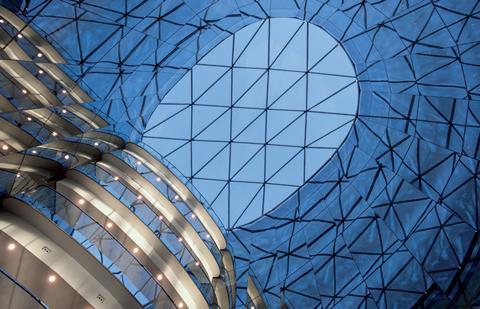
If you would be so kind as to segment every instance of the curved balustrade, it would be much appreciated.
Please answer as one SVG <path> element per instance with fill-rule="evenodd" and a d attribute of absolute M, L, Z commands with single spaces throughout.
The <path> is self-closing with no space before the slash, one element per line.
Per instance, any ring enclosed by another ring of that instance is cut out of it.
<path fill-rule="evenodd" d="M 68 109 L 86 123 L 91 125 L 94 128 L 100 128 L 109 124 L 106 121 L 96 114 L 78 105 L 79 104 L 93 101 L 94 100 L 66 74 L 56 65 L 65 62 L 58 52 L 32 28 L 26 24 L 19 18 L 3 7 L 0 7 L 0 15 L 7 21 L 2 24 L 3 29 L 0 28 L 0 41 L 7 56 L 10 60 L 0 60 L 0 66 L 10 77 L 13 81 L 22 87 L 21 91 L 25 90 L 44 106 L 57 105 L 68 105 Z M 19 35 L 26 38 L 21 40 Z M 22 63 L 18 62 L 21 59 Z"/>
<path fill-rule="evenodd" d="M 92 255 L 48 218 L 26 203 L 16 198 L 7 198 L 2 201 L 2 210 L 0 220 L 0 246 L 7 249 L 4 255 L 0 255 L 0 265 L 25 285 L 49 306 L 56 308 L 78 307 L 83 308 L 92 306 L 96 307 L 101 306 L 105 308 L 140 308 L 140 305 L 122 284 Z M 102 295 L 102 300 L 98 299 L 98 295 Z M 53 281 L 49 278 L 53 276 Z"/>
<path fill-rule="evenodd" d="M 52 173 L 50 176 L 51 178 L 55 178 L 63 174 L 63 170 L 68 168 L 79 164 L 79 160 L 76 156 L 65 151 L 59 151 L 52 149 L 47 148 L 43 145 L 40 147 L 32 148 L 24 152 L 25 154 L 48 160 L 54 161 L 62 166 L 62 171 L 59 169 L 57 169 L 56 173 Z M 24 166 L 29 166 L 28 162 L 20 163 Z M 23 171 L 23 168 L 19 169 Z M 37 172 L 36 174 L 41 174 Z"/>
<path fill-rule="evenodd" d="M 6 54 L 7 58 L 13 60 L 17 60 L 30 61 L 31 59 L 27 53 L 23 50 L 15 40 L 13 40 L 12 35 L 9 31 L 2 28 L 0 28 L 0 47 L 5 54 Z"/>
<path fill-rule="evenodd" d="M 67 178 L 57 182 L 57 188 L 61 189 L 62 193 L 66 193 L 75 200 L 82 200 L 83 205 L 89 206 L 86 209 L 97 214 L 97 220 L 104 222 L 107 220 L 111 223 L 111 228 L 115 229 L 117 239 L 126 245 L 125 241 L 128 243 L 132 250 L 136 250 L 135 256 L 142 257 L 141 263 L 153 273 L 162 273 L 164 278 L 163 286 L 172 299 L 181 299 L 188 307 L 195 308 L 206 308 L 208 305 L 200 290 L 196 286 L 183 267 L 159 239 L 133 212 L 114 196 L 92 179 L 79 171 L 72 170 L 67 172 Z"/>
<path fill-rule="evenodd" d="M 36 119 L 26 115 L 22 113 L 15 112 L 13 113 L 4 113 L 0 115 L 0 122 L 4 123 L 4 122 L 8 121 L 9 125 L 5 124 L 5 126 L 10 126 L 12 127 L 10 135 L 14 135 L 11 139 L 15 139 L 18 143 L 23 145 L 21 149 L 24 149 L 42 143 L 47 143 L 56 139 L 52 134 L 55 131 L 47 129 L 44 124 L 40 122 Z"/>
<path fill-rule="evenodd" d="M 157 208 L 171 226 L 173 230 L 180 234 L 182 238 L 207 272 L 210 279 L 219 275 L 219 266 L 216 262 L 212 254 L 186 219 L 181 214 L 176 207 L 151 184 L 142 177 L 121 160 L 110 154 L 106 154 L 102 157 L 102 161 L 98 162 L 104 169 L 108 169 L 110 173 L 120 176 L 131 188 L 140 194 L 153 206 Z"/>
<path fill-rule="evenodd" d="M 70 136 L 80 134 L 82 131 L 71 123 L 71 122 L 63 118 L 62 112 L 58 113 L 47 108 L 40 108 L 36 109 L 23 110 L 23 113 L 32 118 L 34 118 L 46 126 L 50 128 L 50 130 L 58 133 L 64 136 Z"/>
<path fill-rule="evenodd" d="M 139 199 L 139 194 L 131 190 L 120 177 L 111 174 L 99 166 L 92 164 L 88 164 L 79 167 L 76 169 L 92 179 L 116 198 L 145 224 L 163 243 L 168 249 L 179 261 L 195 283 L 209 303 L 213 303 L 213 297 L 214 295 L 213 288 L 207 276 L 190 252 L 184 241 L 179 241 L 179 235 L 171 230 L 164 217 L 147 204 L 143 198 Z"/>
<path fill-rule="evenodd" d="M 33 146 L 39 145 L 43 138 L 41 137 L 45 135 L 45 129 L 40 126 L 36 126 L 36 128 L 30 127 L 26 127 L 33 130 L 23 130 L 8 120 L 12 119 L 6 115 L 8 114 L 2 114 L 0 117 L 0 126 L 3 130 L 0 130 L 0 139 L 12 146 L 16 150 L 22 150 L 27 148 Z M 39 135 L 34 135 L 32 131 L 36 131 L 40 133 Z"/>
<path fill-rule="evenodd" d="M 83 132 L 94 129 L 96 128 L 93 122 L 87 121 L 76 114 L 69 108 L 68 109 L 64 107 L 60 108 L 61 107 L 58 107 L 54 109 L 57 114 L 62 114 L 62 118 L 64 119 L 74 126 L 79 130 Z"/>
<path fill-rule="evenodd" d="M 109 171 L 110 175 L 116 175 L 138 194 L 161 212 L 170 223 L 177 233 L 179 233 L 189 248 L 199 261 L 201 265 L 209 275 L 210 280 L 215 287 L 217 300 L 218 303 L 224 306 L 228 301 L 228 293 L 226 288 L 226 284 L 229 280 L 221 276 L 223 268 L 221 254 L 214 244 L 210 246 L 217 255 L 218 259 L 215 259 L 211 251 L 206 251 L 207 245 L 205 242 L 200 242 L 194 239 L 199 238 L 198 234 L 191 230 L 192 226 L 189 221 L 193 222 L 202 228 L 206 239 L 209 239 L 209 234 L 204 231 L 202 225 L 199 224 L 194 213 L 186 215 L 188 208 L 182 202 L 180 205 L 174 205 L 171 199 L 175 199 L 176 194 L 171 194 L 170 199 L 167 198 L 152 185 L 148 180 L 143 177 L 134 169 L 122 160 L 110 153 L 103 156 L 102 160 L 98 164 Z M 184 206 L 183 216 L 174 215 L 175 221 L 173 222 L 169 221 L 167 214 L 174 213 L 180 210 L 178 206 Z M 217 275 L 212 275 L 213 270 Z M 196 246 L 192 246 L 192 240 L 195 245 Z M 220 276 L 221 280 L 215 278 Z M 170 207 L 176 206 L 176 209 Z M 179 229 L 178 223 L 181 224 Z"/>
<path fill-rule="evenodd" d="M 32 100 L 32 96 L 30 93 L 22 91 L 23 90 L 20 86 L 15 83 L 4 73 L 0 69 L 0 93 L 3 97 L 9 101 L 11 106 L 14 106 L 14 109 L 10 111 L 29 109 L 36 108 L 43 106 L 36 102 L 36 100 Z"/>
<path fill-rule="evenodd" d="M 109 145 L 110 149 L 123 148 L 124 148 L 125 144 L 124 140 L 120 137 L 116 135 L 114 135 L 110 132 L 104 132 L 97 130 L 95 131 L 88 131 L 82 134 L 82 138 L 89 138 L 94 140 L 98 140 L 98 142 L 102 142 Z"/>
<path fill-rule="evenodd" d="M 73 80 L 58 67 L 56 63 L 64 63 L 63 59 L 52 46 L 19 18 L 5 8 L 0 6 L 0 15 L 3 19 L 0 30 L 0 40 L 3 44 L 8 60 L 0 59 L 0 68 L 3 72 L 1 82 L 4 84 L 1 91 L 5 100 L 0 104 L 2 112 L 11 112 L 22 109 L 29 120 L 21 119 L 17 116 L 14 122 L 27 132 L 34 135 L 42 144 L 50 138 L 48 131 L 63 136 L 72 136 L 89 129 L 96 129 L 109 125 L 102 117 L 78 104 L 93 101 Z M 33 118 L 49 128 L 35 128 L 35 124 L 29 124 Z M 45 108 L 36 109 L 39 106 L 51 107 L 57 105 L 63 108 L 50 110 Z M 42 58 L 52 63 L 41 62 Z M 27 147 L 15 147 L 21 150 Z"/>
<path fill-rule="evenodd" d="M 57 106 L 61 104 L 60 100 L 39 80 L 19 63 L 17 61 L 9 60 L 0 60 L 0 68 L 5 72 L 18 84 L 27 92 L 33 94 L 37 101 L 44 106 Z"/>
<path fill-rule="evenodd" d="M 126 248 L 123 247 L 110 233 L 74 204 L 55 191 L 46 187 L 40 187 L 34 191 L 18 195 L 15 197 L 27 203 L 52 221 L 61 229 L 73 238 L 88 251 L 108 270 L 124 285 L 143 307 L 148 307 L 155 304 L 156 305 L 160 303 L 168 308 L 174 308 L 175 306 L 161 287 L 159 283 Z"/>
<path fill-rule="evenodd" d="M 74 98 L 77 103 L 83 103 L 92 101 L 92 98 L 87 94 L 67 75 L 55 64 L 51 63 L 37 63 L 37 66 L 43 70 L 57 82 L 62 86 L 62 89 L 66 89 L 69 94 Z"/>
<path fill-rule="evenodd" d="M 230 252 L 226 250 L 222 250 L 223 260 L 223 266 L 224 264 L 223 274 L 224 280 L 229 283 L 226 286 L 226 287 L 228 291 L 229 301 L 230 307 L 235 307 L 236 293 L 236 282 L 235 273 L 234 260 Z"/>
<path fill-rule="evenodd" d="M 63 107 L 80 118 L 84 121 L 89 124 L 95 129 L 101 128 L 106 126 L 109 124 L 102 117 L 97 114 L 96 114 L 84 107 L 79 104 L 73 104 Z"/>
<path fill-rule="evenodd" d="M 67 142 L 76 143 L 80 143 L 89 145 L 95 147 L 95 149 L 97 149 L 99 153 L 106 153 L 114 150 L 117 149 L 117 146 L 110 144 L 112 143 L 106 142 L 97 138 L 93 138 L 86 136 L 82 134 L 83 135 L 69 137 L 65 137 L 63 140 Z"/>
<path fill-rule="evenodd" d="M 215 228 L 211 228 L 214 232 L 221 228 L 220 237 L 217 233 L 217 248 L 224 238 L 222 231 L 224 231 L 219 219 L 216 215 L 213 210 L 208 208 L 208 204 L 204 198 L 188 179 L 182 175 L 180 171 L 149 146 L 142 143 L 137 144 L 128 143 L 123 151 L 118 151 L 111 153 L 117 155 L 122 152 L 121 158 L 126 155 L 128 159 L 122 158 L 130 167 L 136 170 L 160 191 L 172 200 L 172 193 L 174 201 L 179 191 L 178 187 L 184 187 L 183 193 L 186 197 L 190 194 L 188 201 L 199 203 L 199 207 L 207 209 L 212 217 L 215 221 Z M 235 293 L 236 286 L 235 281 L 235 276 L 232 256 L 224 249 L 222 254 L 215 250 L 215 246 L 209 246 L 222 269 L 223 276 L 229 296 Z M 187 218 L 197 219 L 196 213 L 194 218 L 191 217 L 191 208 L 182 207 Z M 210 243 L 209 238 L 214 236 L 209 233 L 200 233 L 206 244 Z M 178 199 L 178 205 L 185 206 L 182 199 Z M 199 224 L 202 222 L 202 226 L 206 228 L 202 221 L 198 220 L 194 220 Z M 231 297 L 230 303 L 233 304 L 235 297 Z M 228 270 L 224 270 L 225 265 L 229 265 Z"/>
<path fill-rule="evenodd" d="M 22 20 L 3 6 L 0 6 L 0 16 L 2 17 L 35 46 L 40 51 L 46 56 L 48 60 L 54 63 L 65 63 L 65 61 L 61 55 L 42 37 L 32 28 L 29 26 Z"/>
<path fill-rule="evenodd" d="M 48 149 L 56 151 L 65 160 L 70 162 L 70 167 L 73 167 L 79 164 L 91 161 L 95 161 L 101 158 L 101 153 L 96 147 L 86 143 L 80 142 L 74 142 L 70 141 L 63 139 L 65 140 L 59 140 L 43 145 L 37 147 L 37 149 Z M 74 158 L 78 161 L 74 164 L 70 161 L 70 158 Z"/>
<path fill-rule="evenodd" d="M 2 113 L 2 117 L 34 136 L 39 135 L 38 139 L 42 141 L 48 138 L 51 132 L 56 132 L 60 135 L 69 136 L 77 135 L 88 130 L 93 129 L 98 126 L 87 117 L 79 117 L 80 109 L 75 106 L 58 107 L 50 108 L 44 108 L 24 109 L 21 113 L 17 111 L 6 113 Z M 45 133 L 40 132 L 43 129 Z"/>
<path fill-rule="evenodd" d="M 19 37 L 19 32 L 17 28 L 12 24 L 6 21 L 2 17 L 3 23 L 0 24 L 0 28 L 3 32 L 6 52 L 7 58 L 12 60 L 23 61 L 46 61 L 46 59 L 42 57 L 37 56 L 40 51 L 27 39 L 23 38 L 23 33 Z"/>
<path fill-rule="evenodd" d="M 182 197 L 188 204 L 188 206 L 198 210 L 208 210 L 208 214 L 201 213 L 203 220 L 205 226 L 216 243 L 219 249 L 222 250 L 226 248 L 226 241 L 223 235 L 225 231 L 220 219 L 210 207 L 207 201 L 189 180 L 170 162 L 164 158 L 154 149 L 140 141 L 138 144 L 128 143 L 125 148 L 139 159 L 144 161 L 152 170 L 159 174 L 162 174 L 170 183 L 176 191 L 181 192 L 186 197 Z"/>
<path fill-rule="evenodd" d="M 194 213 L 184 204 L 175 205 L 177 209 L 181 209 L 180 216 L 189 227 L 196 223 L 196 231 L 205 235 L 204 239 L 199 238 L 202 244 L 209 243 L 209 247 L 215 252 L 215 256 L 219 258 L 217 267 L 221 268 L 216 278 L 208 276 L 203 271 L 204 264 L 200 263 L 191 254 L 192 250 L 188 245 L 187 241 L 180 243 L 184 246 L 178 246 L 179 241 L 178 235 L 184 239 L 184 234 L 172 231 L 170 226 L 161 218 L 162 214 L 153 204 L 138 201 L 139 194 L 145 194 L 136 182 L 143 178 L 142 187 L 146 186 L 149 192 L 157 192 L 169 203 L 175 199 L 175 191 L 164 184 L 163 189 L 155 187 L 151 171 L 147 170 L 140 171 L 134 168 L 132 155 L 114 150 L 114 154 L 104 154 L 102 161 L 98 164 L 108 166 L 109 172 L 104 171 L 101 167 L 91 164 L 77 166 L 77 170 L 85 172 L 95 183 L 99 183 L 119 201 L 128 207 L 128 211 L 137 216 L 150 230 L 158 238 L 166 245 L 166 250 L 180 262 L 182 267 L 210 304 L 219 304 L 224 308 L 233 302 L 231 296 L 231 275 L 223 265 L 226 255 L 220 252 L 213 241 L 208 241 L 207 233 L 199 222 L 188 220 L 184 216 L 190 216 Z M 18 153 L 18 159 L 10 164 L 14 169 L 19 167 L 22 171 L 46 176 L 52 178 L 63 175 L 63 171 L 83 162 L 88 162 L 100 158 L 100 151 L 96 148 L 101 145 L 97 136 L 93 138 L 72 137 L 70 141 L 61 140 L 27 150 L 25 155 Z M 43 201 L 43 196 L 29 193 L 32 199 L 26 200 L 24 193 L 16 197 L 31 204 L 37 209 L 47 214 L 45 206 L 38 206 L 39 201 Z M 62 168 L 49 168 L 43 171 L 39 159 L 43 157 L 50 162 L 56 162 L 61 164 Z M 115 180 L 115 175 L 122 175 L 125 179 L 114 181 L 116 186 L 106 185 L 103 178 L 99 177 L 103 173 L 104 177 Z M 116 146 L 122 142 L 102 133 L 101 136 L 115 142 L 112 144 Z M 147 298 L 137 290 L 139 296 L 138 301 L 148 302 Z M 107 151 L 114 149 L 111 144 L 104 143 Z M 3 158 L 4 164 L 6 159 L 12 158 L 17 154 L 12 154 Z M 137 264 L 148 266 L 148 259 Z M 186 300 L 189 307 L 195 307 L 193 302 Z M 57 214 L 51 211 L 51 220 Z M 135 178 L 136 185 L 132 188 L 132 182 Z M 130 173 L 125 174 L 128 169 L 132 169 Z M 144 197 L 147 202 L 148 192 Z M 9 169 L 7 165 L 0 168 Z M 162 190 L 168 198 L 163 197 Z M 77 159 L 83 157 L 82 162 Z M 60 220 L 55 219 L 58 225 Z M 84 138 L 87 143 L 82 143 Z M 88 174 L 88 168 L 92 169 Z M 43 186 L 42 191 L 47 190 Z M 66 154 L 71 154 L 66 158 Z M 155 203 L 159 202 L 156 198 Z"/>
<path fill-rule="evenodd" d="M 163 174 L 156 174 L 150 169 L 149 164 L 145 164 L 130 153 L 123 150 L 117 150 L 110 153 L 120 159 L 145 178 L 172 203 L 173 203 L 182 214 L 197 232 L 197 233 L 213 254 L 219 264 L 221 264 L 222 256 L 220 251 L 213 240 L 211 236 L 207 231 L 202 223 L 195 214 L 179 196 L 177 191 L 172 188 L 166 181 Z"/>
<path fill-rule="evenodd" d="M 42 176 L 48 179 L 57 177 L 63 174 L 63 168 L 61 164 L 55 160 L 39 157 L 35 155 L 32 155 L 20 153 L 12 153 L 8 155 L 0 158 L 0 169 L 9 171 L 18 172 L 33 173 L 31 174 Z"/>

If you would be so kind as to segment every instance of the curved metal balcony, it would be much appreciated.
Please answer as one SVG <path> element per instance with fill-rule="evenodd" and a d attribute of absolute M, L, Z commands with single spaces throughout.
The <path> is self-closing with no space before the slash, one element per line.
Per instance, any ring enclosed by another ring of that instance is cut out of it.
<path fill-rule="evenodd" d="M 30 206 L 52 222 L 79 244 L 101 263 L 135 298 L 142 307 L 148 307 L 154 304 L 161 304 L 171 308 L 175 307 L 174 303 L 167 295 L 155 275 L 148 272 L 131 252 L 116 240 L 114 236 L 73 203 L 57 192 L 47 187 L 40 187 L 33 191 L 17 195 L 17 199 Z"/>
<path fill-rule="evenodd" d="M 0 132 L 0 202 L 0 235 L 3 233 L 24 252 L 30 254 L 36 262 L 28 265 L 19 259 L 18 264 L 32 271 L 40 269 L 45 273 L 50 272 L 58 277 L 57 286 L 69 292 L 77 307 L 134 308 L 232 308 L 235 301 L 235 280 L 233 260 L 228 248 L 223 228 L 201 195 L 172 165 L 146 146 L 130 142 L 135 136 L 134 126 L 127 122 L 121 125 L 110 123 L 97 108 L 85 103 L 93 101 L 94 94 L 78 82 L 60 54 L 38 33 L 15 14 L 0 6 L 0 124 L 2 128 Z M 19 286 L 40 306 L 66 307 L 49 289 L 42 290 L 40 285 L 20 276 L 12 281 Z M 47 242 L 64 265 L 46 257 L 27 241 Z M 0 271 L 4 262 L 0 257 Z M 7 294 L 0 292 L 0 299 Z"/>
<path fill-rule="evenodd" d="M 107 191 L 117 199 L 155 234 L 183 266 L 209 303 L 214 303 L 214 293 L 213 288 L 206 274 L 198 262 L 192 255 L 189 248 L 186 245 L 184 241 L 181 241 L 180 235 L 171 230 L 170 226 L 163 215 L 161 214 L 149 204 L 145 200 L 139 193 L 130 189 L 123 179 L 115 175 L 111 174 L 98 165 L 90 164 L 80 166 L 76 169 L 91 179 L 97 184 Z"/>

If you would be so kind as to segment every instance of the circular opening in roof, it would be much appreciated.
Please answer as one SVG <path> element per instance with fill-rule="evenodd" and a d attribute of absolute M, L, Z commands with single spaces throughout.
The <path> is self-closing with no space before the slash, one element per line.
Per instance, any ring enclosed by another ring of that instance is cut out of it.
<path fill-rule="evenodd" d="M 274 18 L 257 22 L 246 27 L 226 39 L 210 51 L 169 91 L 150 118 L 143 140 L 155 148 L 186 175 L 207 199 L 226 227 L 232 228 L 254 220 L 274 207 L 292 193 L 317 171 L 332 155 L 344 140 L 352 125 L 357 111 L 358 91 L 354 69 L 342 46 L 326 32 L 317 26 L 292 18 Z"/>

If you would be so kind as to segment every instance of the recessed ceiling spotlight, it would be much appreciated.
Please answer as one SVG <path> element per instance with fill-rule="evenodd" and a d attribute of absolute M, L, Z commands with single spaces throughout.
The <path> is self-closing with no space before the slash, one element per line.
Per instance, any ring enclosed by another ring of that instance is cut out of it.
<path fill-rule="evenodd" d="M 41 70 L 38 70 L 39 75 L 40 74 L 43 74 L 44 72 L 44 71 L 40 69 Z"/>
<path fill-rule="evenodd" d="M 8 250 L 11 251 L 15 249 L 16 247 L 17 246 L 13 243 L 10 243 L 7 247 Z"/>
<path fill-rule="evenodd" d="M 55 132 L 52 132 L 53 137 L 54 136 L 57 136 L 58 134 L 58 133 L 54 131 Z"/>
<path fill-rule="evenodd" d="M 48 281 L 51 283 L 55 282 L 56 280 L 56 276 L 55 275 L 51 275 L 48 277 Z"/>
<path fill-rule="evenodd" d="M 25 89 L 23 89 L 21 90 L 23 94 L 27 94 L 27 90 Z"/>
<path fill-rule="evenodd" d="M 37 57 L 41 58 L 42 56 L 43 58 L 43 55 L 40 51 L 38 54 L 37 52 Z"/>
<path fill-rule="evenodd" d="M 2 149 L 6 151 L 7 150 L 9 149 L 9 146 L 5 144 L 2 146 Z"/>
<path fill-rule="evenodd" d="M 20 32 L 19 34 L 18 32 L 17 37 L 21 39 L 22 37 L 23 39 L 23 36 Z"/>

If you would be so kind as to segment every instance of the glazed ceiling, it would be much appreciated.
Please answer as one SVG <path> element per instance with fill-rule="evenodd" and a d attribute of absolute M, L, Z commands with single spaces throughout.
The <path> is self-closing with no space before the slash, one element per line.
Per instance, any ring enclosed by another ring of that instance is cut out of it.
<path fill-rule="evenodd" d="M 260 21 L 243 28 L 223 41 L 203 57 L 164 97 L 152 115 L 144 133 L 144 142 L 156 149 L 179 169 L 202 193 L 226 226 L 232 228 L 252 221 L 270 210 L 301 186 L 328 160 L 344 140 L 352 125 L 357 111 L 358 91 L 353 66 L 340 44 L 320 28 L 297 19 L 277 18 Z"/>
<path fill-rule="evenodd" d="M 479 29 L 480 5 L 478 1 L 425 0 L 335 1 L 307 1 L 303 0 L 261 1 L 238 0 L 229 1 L 32 1 L 26 18 L 61 50 L 70 63 L 65 66 L 84 86 L 95 100 L 89 106 L 94 111 L 107 114 L 117 124 L 109 129 L 140 139 L 151 116 L 169 91 L 206 55 L 220 43 L 244 27 L 269 18 L 297 18 L 326 31 L 341 44 L 353 63 L 360 91 L 357 117 L 345 141 L 332 158 L 286 201 L 273 211 L 252 223 L 230 233 L 230 243 L 235 249 L 238 285 L 246 287 L 247 273 L 255 276 L 268 304 L 276 308 L 282 303 L 303 307 L 358 306 L 389 307 L 400 304 L 406 307 L 424 304 L 470 305 L 475 303 L 478 250 L 479 135 L 480 35 Z M 239 305 L 245 300 L 241 289 L 236 298 Z"/>

